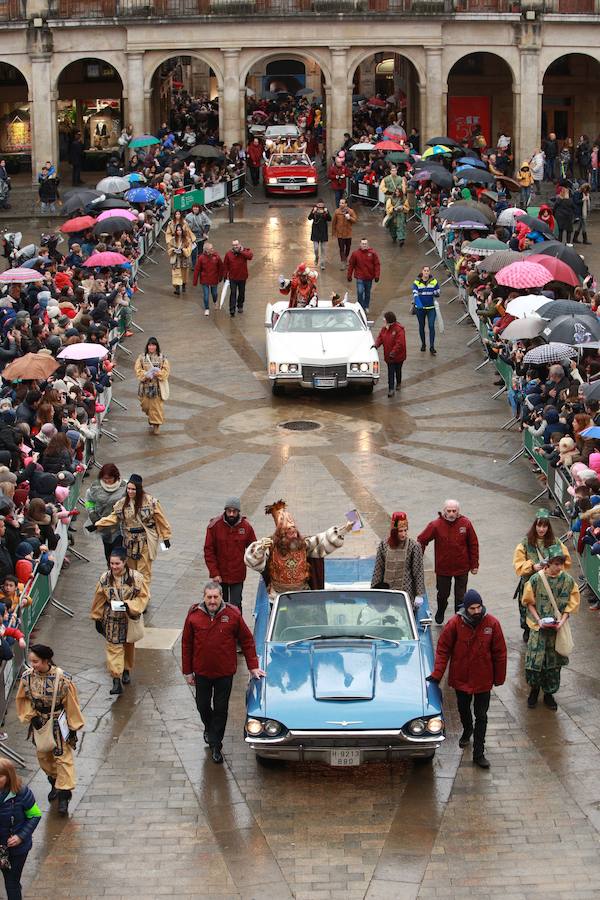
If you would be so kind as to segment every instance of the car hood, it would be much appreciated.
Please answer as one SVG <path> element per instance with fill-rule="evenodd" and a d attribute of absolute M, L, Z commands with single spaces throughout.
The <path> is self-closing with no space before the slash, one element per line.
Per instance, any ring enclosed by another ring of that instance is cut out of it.
<path fill-rule="evenodd" d="M 316 168 L 311 166 L 302 165 L 286 166 L 272 166 L 266 165 L 265 170 L 268 177 L 286 177 L 301 176 L 316 177 Z"/>
<path fill-rule="evenodd" d="M 377 358 L 376 351 L 371 348 L 372 338 L 367 332 L 307 333 L 280 334 L 273 332 L 270 336 L 270 358 L 283 362 L 297 362 L 310 365 L 324 365 L 342 363 L 349 361 L 369 362 Z"/>
<path fill-rule="evenodd" d="M 399 728 L 409 720 L 422 715 L 439 712 L 439 705 L 428 708 L 419 641 L 405 641 L 398 647 L 380 642 L 350 639 L 309 642 L 287 648 L 284 644 L 268 644 L 266 650 L 266 682 L 263 687 L 263 715 L 278 720 L 291 729 L 309 729 L 344 730 L 343 721 L 350 722 L 357 729 L 382 729 Z"/>

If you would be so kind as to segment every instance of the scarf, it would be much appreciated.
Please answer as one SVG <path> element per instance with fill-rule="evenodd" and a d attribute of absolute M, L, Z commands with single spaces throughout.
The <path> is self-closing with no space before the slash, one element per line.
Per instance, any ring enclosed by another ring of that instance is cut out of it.
<path fill-rule="evenodd" d="M 115 482 L 114 484 L 109 484 L 100 478 L 100 483 L 103 489 L 108 493 L 112 493 L 116 491 L 120 488 L 122 483 L 120 480 Z"/>
<path fill-rule="evenodd" d="M 487 611 L 485 606 L 482 606 L 482 613 L 476 617 L 471 617 L 463 607 L 458 610 L 458 614 L 470 627 L 475 628 L 481 621 L 486 614 Z"/>

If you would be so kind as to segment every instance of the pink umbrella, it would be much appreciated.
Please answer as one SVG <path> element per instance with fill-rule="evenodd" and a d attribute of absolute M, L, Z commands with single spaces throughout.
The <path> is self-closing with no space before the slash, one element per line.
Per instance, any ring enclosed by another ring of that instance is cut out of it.
<path fill-rule="evenodd" d="M 5 270 L 0 276 L 0 283 L 25 283 L 43 280 L 44 276 L 39 272 L 34 269 L 18 267 Z"/>
<path fill-rule="evenodd" d="M 542 266 L 535 262 L 523 261 L 517 261 L 505 267 L 497 272 L 495 277 L 498 284 L 511 287 L 515 289 L 525 289 L 543 286 L 552 280 L 552 275 Z"/>
<path fill-rule="evenodd" d="M 119 217 L 127 219 L 131 221 L 137 221 L 138 215 L 130 210 L 120 209 L 110 209 L 101 213 L 98 217 L 97 221 L 101 221 L 113 217 Z"/>
<path fill-rule="evenodd" d="M 545 254 L 531 254 L 528 258 L 528 262 L 534 262 L 546 268 L 554 281 L 558 281 L 573 287 L 579 287 L 581 282 L 578 276 L 568 264 L 557 258 L 548 256 Z"/>
<path fill-rule="evenodd" d="M 57 358 L 74 360 L 103 359 L 109 352 L 107 348 L 97 343 L 85 342 L 80 342 L 65 347 L 57 354 Z"/>
<path fill-rule="evenodd" d="M 95 253 L 90 256 L 83 264 L 84 267 L 103 267 L 103 268 L 123 265 L 129 263 L 128 259 L 123 255 L 119 253 L 108 251 Z"/>

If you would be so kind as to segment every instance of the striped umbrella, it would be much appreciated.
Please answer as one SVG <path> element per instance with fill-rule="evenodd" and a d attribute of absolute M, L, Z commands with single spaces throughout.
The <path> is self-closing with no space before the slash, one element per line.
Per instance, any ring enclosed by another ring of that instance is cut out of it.
<path fill-rule="evenodd" d="M 44 277 L 41 273 L 35 270 L 23 267 L 18 267 L 9 269 L 0 274 L 0 283 L 4 283 L 8 284 L 13 283 L 28 283 L 38 281 L 42 281 Z"/>

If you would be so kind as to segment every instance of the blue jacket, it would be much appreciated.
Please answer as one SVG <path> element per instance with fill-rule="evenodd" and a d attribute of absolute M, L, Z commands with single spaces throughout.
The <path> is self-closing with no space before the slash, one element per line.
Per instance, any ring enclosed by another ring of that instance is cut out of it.
<path fill-rule="evenodd" d="M 433 308 L 435 300 L 440 297 L 440 289 L 436 278 L 432 277 L 425 283 L 419 277 L 414 281 L 412 287 L 413 301 L 417 309 L 426 309 Z"/>
<path fill-rule="evenodd" d="M 32 791 L 24 785 L 16 795 L 9 791 L 3 791 L 0 795 L 0 843 L 6 845 L 8 839 L 12 834 L 20 837 L 22 842 L 18 847 L 9 849 L 11 854 L 22 854 L 30 851 L 32 844 L 32 835 L 39 823 L 41 816 L 41 811 L 37 805 Z"/>

